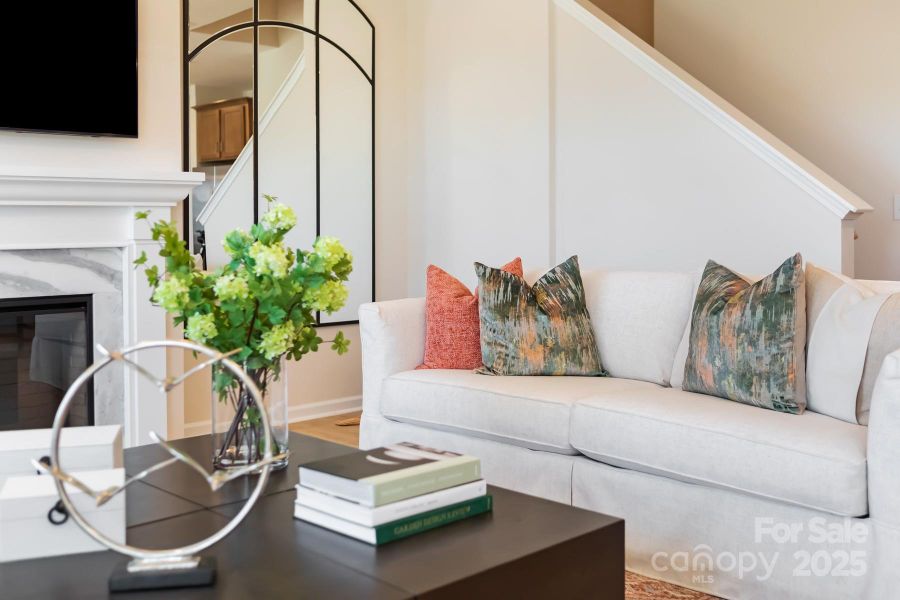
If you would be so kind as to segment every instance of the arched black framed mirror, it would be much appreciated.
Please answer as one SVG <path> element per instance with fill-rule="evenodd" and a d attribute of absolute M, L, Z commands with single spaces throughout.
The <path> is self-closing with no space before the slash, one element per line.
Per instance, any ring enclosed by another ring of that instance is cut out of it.
<path fill-rule="evenodd" d="M 349 298 L 345 307 L 332 315 L 319 315 L 320 325 L 356 323 L 358 305 L 375 299 L 375 137 L 375 27 L 369 18 L 353 0 L 183 0 L 183 169 L 204 172 L 208 180 L 191 194 L 184 206 L 185 237 L 210 270 L 226 261 L 220 240 L 235 227 L 249 228 L 266 208 L 262 194 L 274 195 L 297 211 L 298 223 L 288 243 L 306 248 L 320 235 L 337 236 L 354 255 L 354 270 L 349 282 Z"/>

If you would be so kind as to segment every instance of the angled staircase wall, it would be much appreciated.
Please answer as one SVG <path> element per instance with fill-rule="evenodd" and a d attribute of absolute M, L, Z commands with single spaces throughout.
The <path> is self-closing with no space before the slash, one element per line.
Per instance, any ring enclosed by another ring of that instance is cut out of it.
<path fill-rule="evenodd" d="M 636 262 L 617 251 L 639 241 L 642 265 L 669 268 L 702 264 L 706 257 L 764 272 L 798 249 L 813 261 L 852 273 L 852 221 L 870 208 L 866 203 L 593 6 L 573 0 L 554 0 L 551 16 L 551 46 L 554 50 L 552 95 L 556 169 L 557 253 L 559 257 L 581 251 L 588 264 L 609 264 L 610 260 L 627 268 Z M 596 234 L 599 242 L 583 250 L 578 244 Z"/>
<path fill-rule="evenodd" d="M 710 257 L 748 273 L 769 271 L 796 250 L 819 265 L 853 274 L 853 221 L 871 209 L 865 202 L 786 146 L 585 0 L 460 0 L 451 7 L 437 0 L 424 0 L 409 5 L 409 78 L 414 110 L 410 116 L 410 229 L 425 232 L 411 238 L 409 281 L 413 294 L 422 291 L 421 273 L 428 262 L 444 265 L 473 282 L 471 258 L 502 263 L 518 253 L 531 265 L 554 264 L 576 253 L 586 266 L 625 269 L 697 269 Z M 479 19 L 467 18 L 469 8 Z"/>

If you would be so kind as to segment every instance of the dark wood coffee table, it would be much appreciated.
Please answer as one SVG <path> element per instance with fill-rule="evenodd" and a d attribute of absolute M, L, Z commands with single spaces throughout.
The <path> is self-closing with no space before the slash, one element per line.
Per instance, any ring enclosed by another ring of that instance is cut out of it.
<path fill-rule="evenodd" d="M 503 597 L 526 598 L 624 598 L 624 521 L 491 486 L 495 511 L 377 548 L 291 518 L 300 463 L 351 452 L 351 448 L 291 433 L 291 466 L 272 476 L 265 495 L 234 533 L 204 553 L 217 559 L 218 579 L 214 587 L 124 594 L 128 599 L 155 598 L 410 598 Z M 210 492 L 197 474 L 178 464 L 130 487 L 127 493 L 128 540 L 131 544 L 158 548 L 185 544 L 210 535 L 240 509 L 254 482 L 233 482 L 217 493 Z M 0 564 L 0 598 L 94 598 L 107 596 L 107 575 L 126 558 L 109 551 Z M 167 456 L 156 445 L 125 450 L 125 469 L 131 475 Z M 205 463 L 212 454 L 209 435 L 174 442 L 178 447 Z"/>

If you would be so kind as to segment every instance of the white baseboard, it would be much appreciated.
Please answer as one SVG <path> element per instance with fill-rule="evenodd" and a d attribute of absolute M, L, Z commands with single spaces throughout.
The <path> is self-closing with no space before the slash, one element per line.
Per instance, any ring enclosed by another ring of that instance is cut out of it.
<path fill-rule="evenodd" d="M 362 408 L 361 396 L 346 397 L 326 400 L 308 404 L 288 406 L 288 419 L 291 423 L 358 411 Z M 189 437 L 207 434 L 211 432 L 211 420 L 205 420 L 184 423 L 184 436 Z"/>
<path fill-rule="evenodd" d="M 362 410 L 362 399 L 361 395 L 331 399 L 308 404 L 289 406 L 288 411 L 288 419 L 291 423 L 319 418 Z"/>

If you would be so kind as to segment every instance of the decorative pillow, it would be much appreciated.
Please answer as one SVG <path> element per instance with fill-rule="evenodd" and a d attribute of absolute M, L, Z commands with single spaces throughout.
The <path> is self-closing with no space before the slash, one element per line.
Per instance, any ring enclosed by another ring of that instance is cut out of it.
<path fill-rule="evenodd" d="M 478 290 L 480 311 L 482 360 L 484 365 L 478 372 L 499 375 L 566 375 L 599 376 L 606 375 L 602 366 L 585 298 L 577 257 L 573 257 L 544 274 L 530 287 L 522 277 L 477 263 L 475 267 L 479 282 Z"/>
<path fill-rule="evenodd" d="M 807 323 L 807 366 L 806 370 L 807 406 L 809 410 L 851 423 L 858 423 L 858 398 L 873 325 L 888 295 L 876 293 L 862 283 L 808 263 L 806 269 Z"/>
<path fill-rule="evenodd" d="M 693 310 L 688 356 L 685 367 L 683 389 L 721 397 L 782 412 L 801 414 L 806 407 L 804 350 L 806 337 L 805 281 L 801 255 L 796 254 L 781 265 L 775 272 L 753 284 L 732 271 L 712 261 L 708 262 L 699 286 Z"/>
<path fill-rule="evenodd" d="M 424 361 L 418 369 L 476 369 L 482 365 L 478 303 L 477 297 L 459 280 L 437 266 L 429 265 L 426 275 L 426 327 Z M 523 273 L 521 258 L 517 257 L 502 267 L 503 271 L 521 277 Z"/>

